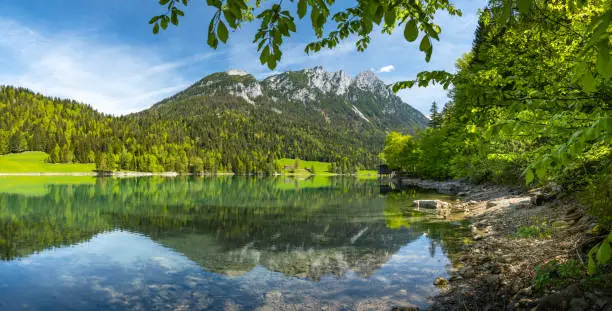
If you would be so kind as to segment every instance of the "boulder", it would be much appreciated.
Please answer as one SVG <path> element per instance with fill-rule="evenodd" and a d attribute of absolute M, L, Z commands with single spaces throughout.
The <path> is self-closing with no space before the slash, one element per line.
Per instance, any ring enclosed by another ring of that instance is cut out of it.
<path fill-rule="evenodd" d="M 450 209 L 451 205 L 449 203 L 438 200 L 416 200 L 414 201 L 413 202 L 413 206 L 417 208 L 432 209 Z"/>
<path fill-rule="evenodd" d="M 540 206 L 547 202 L 551 201 L 555 199 L 555 195 L 553 194 L 544 193 L 540 192 L 534 192 L 530 198 L 530 202 L 531 204 L 536 206 Z"/>

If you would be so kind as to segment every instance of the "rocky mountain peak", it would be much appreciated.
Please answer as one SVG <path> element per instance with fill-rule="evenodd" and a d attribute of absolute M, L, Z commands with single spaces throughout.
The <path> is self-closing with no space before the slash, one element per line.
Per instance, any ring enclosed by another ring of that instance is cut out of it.
<path fill-rule="evenodd" d="M 376 74 L 372 71 L 368 70 L 360 73 L 355 77 L 353 84 L 358 88 L 362 90 L 368 91 L 382 95 L 388 95 L 390 91 L 383 81 L 378 78 Z"/>
<path fill-rule="evenodd" d="M 308 86 L 311 88 L 317 89 L 324 93 L 333 93 L 337 95 L 345 95 L 352 82 L 352 78 L 347 74 L 344 71 L 330 72 L 325 71 L 323 67 L 318 66 L 311 69 L 303 70 L 308 79 Z"/>

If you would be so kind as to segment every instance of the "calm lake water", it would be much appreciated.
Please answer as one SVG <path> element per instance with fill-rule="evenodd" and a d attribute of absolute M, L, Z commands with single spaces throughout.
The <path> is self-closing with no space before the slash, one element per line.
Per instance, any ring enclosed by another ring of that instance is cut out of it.
<path fill-rule="evenodd" d="M 439 196 L 413 191 L 382 193 L 377 181 L 362 181 L 351 178 L 313 178 L 309 179 L 228 177 L 208 178 L 166 178 L 156 177 L 123 179 L 79 177 L 0 177 L 0 310 L 201 310 L 276 310 L 327 309 L 331 310 L 384 309 L 406 306 L 428 307 L 428 298 L 438 293 L 432 282 L 437 276 L 447 276 L 450 267 L 449 252 L 460 246 L 465 229 L 465 225 L 440 220 L 412 211 L 409 207 L 415 198 L 429 198 Z"/>

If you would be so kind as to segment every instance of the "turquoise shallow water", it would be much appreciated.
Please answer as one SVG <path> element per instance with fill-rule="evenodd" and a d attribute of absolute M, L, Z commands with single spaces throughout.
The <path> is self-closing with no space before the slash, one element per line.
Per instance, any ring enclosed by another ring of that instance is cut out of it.
<path fill-rule="evenodd" d="M 438 196 L 417 191 L 381 193 L 377 182 L 345 178 L 320 178 L 308 179 L 228 177 L 212 178 L 162 178 L 96 179 L 89 183 L 64 183 L 60 177 L 52 183 L 46 180 L 31 193 L 14 191 L 5 183 L 0 194 L 0 310 L 151 310 L 155 309 L 190 310 L 206 309 L 248 310 L 268 307 L 273 309 L 290 310 L 309 308 L 338 310 L 385 309 L 400 306 L 426 307 L 431 296 L 438 292 L 432 283 L 437 276 L 447 276 L 451 262 L 447 254 L 458 247 L 465 230 L 461 224 L 440 221 L 410 210 L 410 202 L 416 198 L 429 198 Z"/>

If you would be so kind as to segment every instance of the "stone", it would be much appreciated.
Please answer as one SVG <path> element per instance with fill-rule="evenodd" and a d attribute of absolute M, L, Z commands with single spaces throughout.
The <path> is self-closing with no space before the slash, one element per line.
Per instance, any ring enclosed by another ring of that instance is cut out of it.
<path fill-rule="evenodd" d="M 446 209 L 452 207 L 449 203 L 438 200 L 416 200 L 414 201 L 413 202 L 413 206 L 417 208 L 432 209 Z"/>
<path fill-rule="evenodd" d="M 511 262 L 515 261 L 515 257 L 513 255 L 509 254 L 506 254 L 501 256 L 501 261 L 505 263 L 513 263 Z"/>
<path fill-rule="evenodd" d="M 494 286 L 494 287 L 498 286 L 500 279 L 497 275 L 486 275 L 484 279 L 485 283 L 489 285 L 490 286 Z"/>
<path fill-rule="evenodd" d="M 570 311 L 575 311 L 586 310 L 589 305 L 584 298 L 575 298 L 570 301 Z"/>
<path fill-rule="evenodd" d="M 467 267 L 463 269 L 458 273 L 465 278 L 470 278 L 474 277 L 475 274 L 473 269 L 471 267 Z"/>
<path fill-rule="evenodd" d="M 435 279 L 433 283 L 436 286 L 447 286 L 449 283 L 450 282 L 446 279 L 442 277 L 439 277 Z"/>
<path fill-rule="evenodd" d="M 489 268 L 489 271 L 494 274 L 500 274 L 502 271 L 501 266 L 496 264 L 495 264 L 493 265 Z"/>
<path fill-rule="evenodd" d="M 554 195 L 550 194 L 546 194 L 539 192 L 535 192 L 531 197 L 531 204 L 535 205 L 536 206 L 540 206 L 547 202 L 548 202 L 554 199 L 555 197 Z"/>

